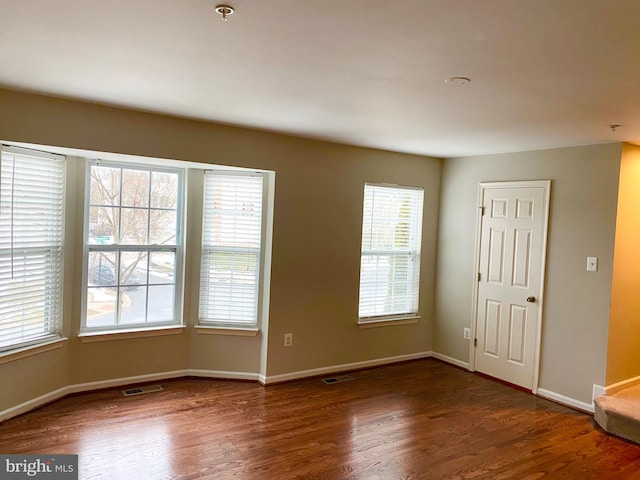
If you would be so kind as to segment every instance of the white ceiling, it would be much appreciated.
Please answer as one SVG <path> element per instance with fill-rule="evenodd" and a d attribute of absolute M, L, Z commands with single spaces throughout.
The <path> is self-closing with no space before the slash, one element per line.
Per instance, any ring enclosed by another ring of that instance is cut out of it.
<path fill-rule="evenodd" d="M 224 23 L 214 11 L 216 0 L 0 0 L 0 86 L 198 119 L 217 121 L 351 144 L 444 157 L 538 149 L 619 141 L 640 142 L 640 0 L 227 0 L 237 11 Z M 444 79 L 453 76 L 471 77 L 472 83 L 462 86 L 446 85 Z M 609 131 L 609 124 L 622 124 L 616 132 Z"/>

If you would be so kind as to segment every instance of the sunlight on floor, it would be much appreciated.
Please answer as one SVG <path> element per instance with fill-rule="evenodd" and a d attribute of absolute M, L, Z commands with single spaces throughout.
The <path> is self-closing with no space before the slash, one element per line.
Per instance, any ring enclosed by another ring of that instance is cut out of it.
<path fill-rule="evenodd" d="M 133 429 L 126 421 L 115 425 L 94 426 L 82 433 L 80 437 L 79 448 L 79 471 L 103 472 L 108 473 L 108 477 L 120 479 L 135 478 L 139 480 L 149 479 L 170 478 L 172 474 L 173 449 L 171 432 L 162 419 L 150 417 L 145 421 L 138 421 Z M 143 461 L 144 470 L 139 469 Z M 132 472 L 129 467 L 136 468 Z"/>

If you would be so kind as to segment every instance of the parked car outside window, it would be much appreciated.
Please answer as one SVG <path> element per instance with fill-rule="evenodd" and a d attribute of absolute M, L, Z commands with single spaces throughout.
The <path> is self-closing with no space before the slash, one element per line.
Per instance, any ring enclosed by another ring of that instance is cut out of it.
<path fill-rule="evenodd" d="M 111 265 L 97 265 L 90 269 L 89 274 L 89 283 L 99 286 L 115 286 L 117 283 L 117 278 L 115 268 Z M 131 273 L 128 277 L 121 280 L 122 285 L 129 288 L 134 288 L 140 285 L 140 279 L 135 274 Z"/>

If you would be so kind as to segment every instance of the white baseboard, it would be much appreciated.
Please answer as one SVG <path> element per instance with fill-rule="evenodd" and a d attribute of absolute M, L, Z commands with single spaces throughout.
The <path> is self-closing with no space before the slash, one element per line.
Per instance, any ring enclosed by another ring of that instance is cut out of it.
<path fill-rule="evenodd" d="M 207 378 L 258 381 L 263 384 L 274 383 L 331 373 L 370 367 L 393 363 L 430 357 L 432 352 L 422 352 L 418 353 L 352 363 L 290 373 L 268 377 L 257 373 L 210 370 L 200 369 L 187 369 L 125 377 L 69 385 L 58 389 L 4 410 L 0 412 L 0 422 L 32 410 L 38 407 L 64 397 L 70 394 L 149 382 L 189 376 Z"/>
<path fill-rule="evenodd" d="M 299 371 L 276 375 L 268 376 L 260 375 L 260 382 L 265 385 L 327 374 L 333 374 L 348 371 L 407 361 L 432 357 L 432 352 L 429 351 L 370 360 L 350 363 Z"/>
<path fill-rule="evenodd" d="M 469 368 L 469 363 L 448 356 L 437 352 L 432 352 L 432 357 L 445 362 L 468 370 Z"/>
<path fill-rule="evenodd" d="M 219 379 L 231 379 L 257 381 L 265 385 L 310 377 L 395 363 L 432 357 L 462 368 L 468 368 L 468 363 L 434 352 L 428 351 L 417 353 L 318 368 L 270 376 L 265 376 L 257 373 L 209 370 L 199 369 L 188 369 L 125 377 L 92 382 L 75 384 L 60 388 L 10 408 L 0 411 L 0 422 L 24 413 L 73 393 L 83 392 L 114 387 L 189 376 Z M 590 413 L 594 413 L 594 406 L 560 394 L 544 389 L 538 389 L 538 396 Z M 606 391 L 609 395 L 611 386 L 618 389 L 614 391 L 640 383 L 640 376 L 633 379 L 606 387 Z M 598 386 L 594 385 L 594 393 Z"/>
<path fill-rule="evenodd" d="M 594 413 L 594 405 L 583 402 L 545 389 L 539 388 L 537 391 L 537 395 L 539 396 L 576 409 L 590 413 Z"/>
<path fill-rule="evenodd" d="M 68 387 L 63 387 L 35 398 L 4 410 L 0 412 L 0 422 L 27 412 L 45 404 L 52 402 L 63 397 L 69 393 Z"/>
<path fill-rule="evenodd" d="M 60 388 L 10 408 L 0 411 L 0 422 L 24 413 L 73 393 L 85 392 L 94 390 L 134 384 L 189 376 L 219 379 L 231 379 L 257 381 L 265 385 L 304 378 L 401 362 L 432 357 L 462 368 L 468 368 L 468 363 L 434 352 L 427 351 L 417 353 L 338 365 L 294 372 L 279 375 L 265 376 L 257 373 L 209 370 L 199 369 L 188 369 L 125 377 L 99 381 L 75 384 Z M 594 406 L 554 392 L 539 388 L 538 396 L 590 413 L 594 413 Z M 618 390 L 640 383 L 640 376 L 626 381 L 606 387 L 607 394 L 611 394 L 611 387 Z M 598 386 L 594 384 L 594 395 Z"/>
<path fill-rule="evenodd" d="M 606 387 L 594 384 L 593 386 L 592 403 L 594 402 L 597 397 L 601 396 L 606 395 Z"/>
<path fill-rule="evenodd" d="M 32 410 L 38 407 L 64 397 L 70 394 L 115 387 L 190 376 L 199 377 L 221 379 L 236 379 L 258 381 L 260 376 L 256 373 L 193 369 L 180 370 L 111 379 L 99 381 L 75 384 L 60 388 L 10 408 L 0 411 L 0 422 Z"/>
<path fill-rule="evenodd" d="M 212 370 L 194 369 L 187 369 L 184 376 L 191 376 L 205 378 L 237 380 L 259 381 L 261 376 L 257 373 Z"/>
<path fill-rule="evenodd" d="M 326 374 L 338 373 L 344 371 L 359 369 L 431 357 L 433 353 L 429 351 L 339 365 L 295 372 L 267 377 L 258 373 L 225 371 L 197 369 L 187 369 L 140 375 L 70 385 L 58 389 L 4 410 L 0 412 L 0 422 L 27 412 L 36 408 L 64 397 L 70 394 L 156 381 L 189 376 L 207 378 L 258 381 L 264 385 Z"/>
<path fill-rule="evenodd" d="M 619 391 L 630 387 L 635 386 L 640 384 L 640 376 L 630 378 L 613 384 L 605 386 L 606 395 L 610 395 L 614 394 Z"/>
<path fill-rule="evenodd" d="M 67 394 L 85 392 L 95 390 L 135 384 L 182 377 L 187 376 L 187 370 L 179 370 L 175 371 L 163 372 L 158 373 L 133 376 L 84 383 L 74 384 L 67 387 Z"/>

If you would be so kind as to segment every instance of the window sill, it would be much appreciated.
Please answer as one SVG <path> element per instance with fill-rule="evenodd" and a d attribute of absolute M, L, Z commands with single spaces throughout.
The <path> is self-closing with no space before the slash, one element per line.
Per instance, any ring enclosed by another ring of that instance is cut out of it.
<path fill-rule="evenodd" d="M 147 337 L 171 335 L 182 333 L 183 329 L 187 327 L 183 325 L 173 325 L 169 326 L 165 326 L 152 328 L 142 329 L 110 330 L 106 331 L 93 331 L 80 333 L 78 336 L 82 343 L 90 343 L 125 339 Z"/>
<path fill-rule="evenodd" d="M 380 327 L 392 326 L 399 325 L 416 324 L 422 318 L 419 316 L 409 316 L 407 317 L 385 318 L 374 320 L 365 321 L 365 322 L 359 320 L 358 324 L 359 328 L 364 329 Z"/>
<path fill-rule="evenodd" d="M 223 335 L 240 336 L 256 336 L 259 330 L 258 328 L 246 328 L 228 327 L 214 326 L 198 325 L 194 327 L 199 334 Z"/>
<path fill-rule="evenodd" d="M 42 343 L 36 344 L 13 350 L 0 353 L 0 364 L 6 363 L 45 352 L 57 349 L 62 347 L 67 338 L 63 337 Z"/>

